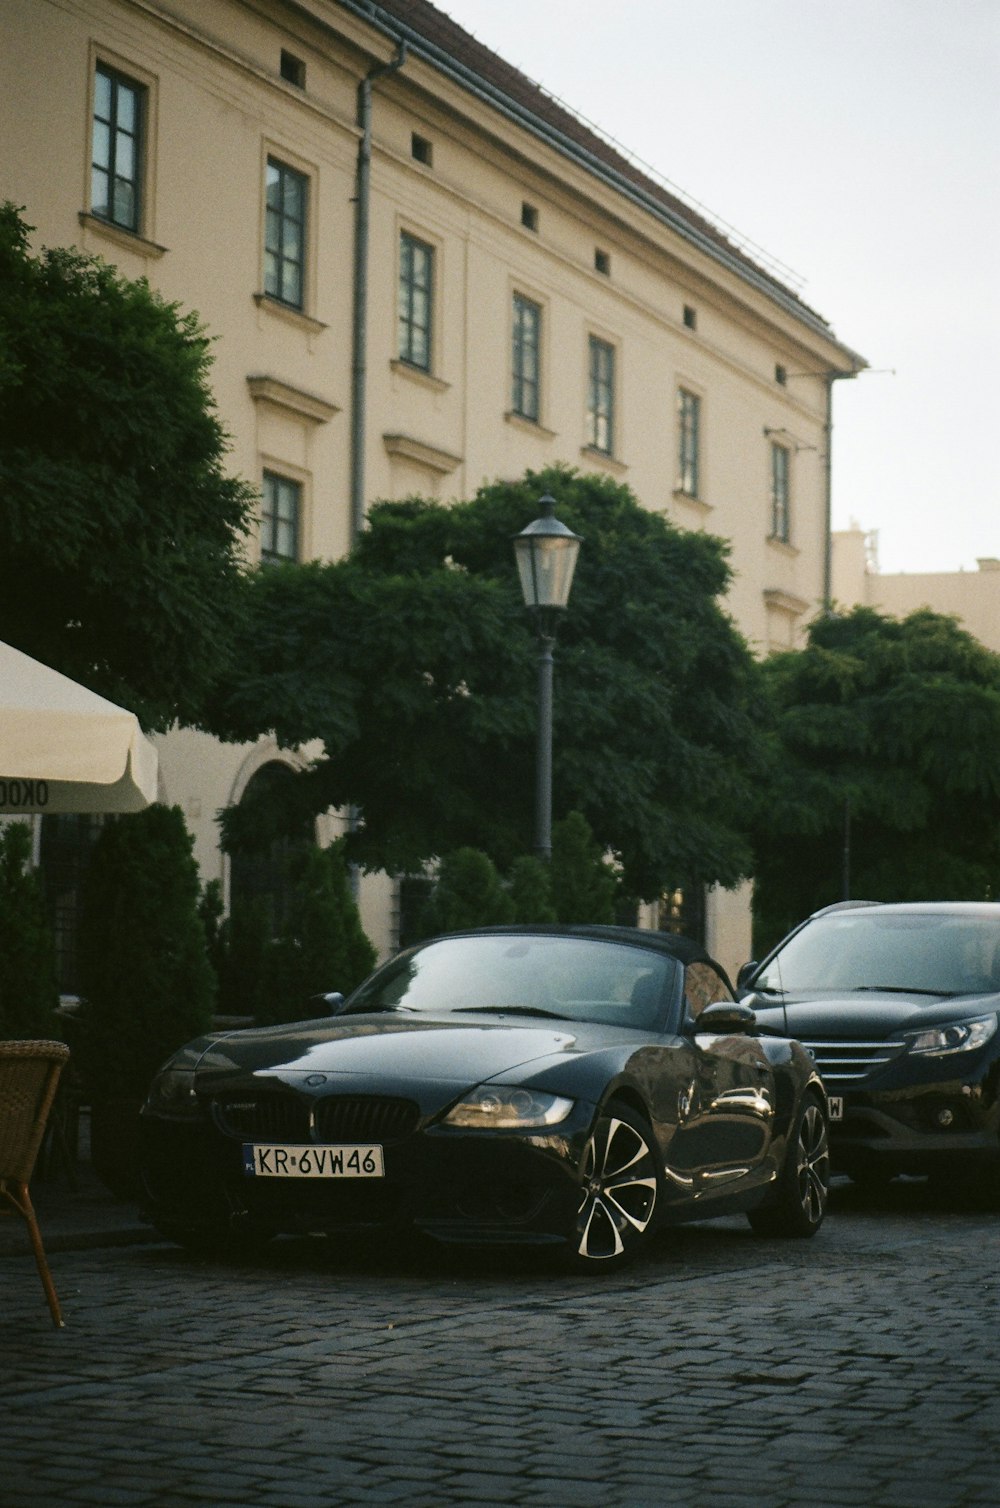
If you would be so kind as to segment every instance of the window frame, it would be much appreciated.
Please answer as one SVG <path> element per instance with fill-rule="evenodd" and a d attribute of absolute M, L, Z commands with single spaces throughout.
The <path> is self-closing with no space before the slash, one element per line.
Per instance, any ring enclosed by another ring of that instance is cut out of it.
<path fill-rule="evenodd" d="M 299 563 L 302 557 L 303 523 L 305 489 L 304 480 L 266 463 L 262 470 L 261 502 L 259 526 L 259 561 L 262 566 L 285 563 Z M 294 499 L 294 513 L 290 521 L 279 512 L 281 493 L 287 488 Z M 293 553 L 288 553 L 278 548 L 281 528 L 291 524 Z M 273 507 L 269 491 L 269 483 L 274 485 Z"/>
<path fill-rule="evenodd" d="M 770 449 L 771 539 L 782 544 L 791 544 L 791 448 L 772 439 Z"/>
<path fill-rule="evenodd" d="M 434 328 L 437 261 L 435 245 L 405 228 L 400 228 L 398 239 L 397 315 L 397 359 L 409 367 L 428 374 L 432 374 L 435 352 Z M 414 257 L 420 252 L 425 270 L 424 281 L 419 280 Z M 418 295 L 423 295 L 424 313 L 422 320 L 417 318 Z"/>
<path fill-rule="evenodd" d="M 543 309 L 541 303 L 516 290 L 512 293 L 511 366 L 511 413 L 535 425 L 541 423 L 542 401 L 542 349 Z M 531 339 L 526 341 L 526 324 L 533 324 Z"/>
<path fill-rule="evenodd" d="M 587 447 L 607 457 L 614 457 L 615 450 L 617 360 L 615 344 L 591 331 L 588 336 L 587 390 Z"/>
<path fill-rule="evenodd" d="M 688 498 L 700 499 L 702 483 L 702 399 L 700 394 L 682 384 L 678 384 L 676 399 L 677 425 L 677 471 L 675 491 Z"/>
<path fill-rule="evenodd" d="M 87 202 L 89 215 L 102 224 L 141 237 L 147 222 L 147 204 L 150 192 L 148 166 L 148 146 L 151 116 L 151 91 L 149 83 L 103 53 L 96 53 L 92 59 L 91 78 Z M 108 117 L 99 117 L 108 132 L 108 162 L 99 166 L 96 159 L 100 76 L 108 80 L 111 92 Z M 133 196 L 133 210 L 130 218 L 121 218 L 115 214 L 115 183 L 119 181 L 129 185 Z M 116 171 L 118 160 L 118 139 L 122 135 L 132 140 L 133 176 L 129 178 Z M 119 92 L 126 89 L 135 99 L 134 128 L 130 131 L 119 125 Z M 95 195 L 95 177 L 98 172 L 107 178 L 107 213 L 97 207 Z"/>
<path fill-rule="evenodd" d="M 285 308 L 305 314 L 309 300 L 311 209 L 310 205 L 312 180 L 310 173 L 289 160 L 277 150 L 267 147 L 264 156 L 264 191 L 262 251 L 263 288 L 265 296 Z M 291 212 L 285 209 L 285 193 L 286 175 L 301 185 L 302 209 L 298 222 Z M 297 260 L 286 249 L 285 226 L 299 224 L 300 255 Z M 284 270 L 287 266 L 297 270 L 297 299 L 286 296 L 284 289 Z M 280 190 L 280 205 L 272 212 L 270 174 L 272 169 L 277 171 Z M 276 217 L 279 229 L 278 245 L 275 249 L 271 243 L 272 214 Z M 277 278 L 271 279 L 270 260 L 276 258 Z"/>

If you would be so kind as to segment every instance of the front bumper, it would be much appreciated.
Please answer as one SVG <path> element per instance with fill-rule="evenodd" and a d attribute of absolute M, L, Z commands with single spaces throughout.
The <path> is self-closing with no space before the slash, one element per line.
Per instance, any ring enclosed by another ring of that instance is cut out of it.
<path fill-rule="evenodd" d="M 848 1090 L 829 1085 L 831 1092 L 844 1098 L 844 1119 L 831 1127 L 831 1152 L 835 1168 L 845 1172 L 878 1168 L 887 1173 L 931 1174 L 953 1168 L 964 1170 L 983 1163 L 1000 1165 L 1000 1101 L 997 1094 L 996 1064 L 991 1073 L 970 1082 L 958 1080 L 867 1090 Z"/>
<path fill-rule="evenodd" d="M 345 1233 L 414 1229 L 451 1242 L 541 1244 L 567 1239 L 579 1202 L 578 1171 L 594 1114 L 593 1107 L 578 1101 L 565 1122 L 542 1131 L 476 1132 L 431 1125 L 384 1145 L 385 1177 L 374 1179 L 253 1178 L 243 1170 L 242 1138 L 224 1134 L 211 1114 L 200 1113 L 197 1120 L 174 1119 L 144 1111 L 141 1122 L 142 1206 L 145 1214 L 166 1234 Z"/>

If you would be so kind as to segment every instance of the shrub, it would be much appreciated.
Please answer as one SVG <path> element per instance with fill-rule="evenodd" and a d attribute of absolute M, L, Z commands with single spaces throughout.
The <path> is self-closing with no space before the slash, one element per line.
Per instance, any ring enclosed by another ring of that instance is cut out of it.
<path fill-rule="evenodd" d="M 513 921 L 520 923 L 552 923 L 557 919 L 552 899 L 551 876 L 549 866 L 537 857 L 525 855 L 515 860 L 509 872 L 509 892 L 513 907 Z"/>
<path fill-rule="evenodd" d="M 552 894 L 558 922 L 569 924 L 613 924 L 616 919 L 616 905 L 619 887 L 617 876 L 605 859 L 602 850 L 585 818 L 578 812 L 571 812 L 566 818 L 554 825 L 551 870 Z"/>
<path fill-rule="evenodd" d="M 282 934 L 264 944 L 263 989 L 257 992 L 255 1013 L 260 1021 L 287 1021 L 317 1013 L 308 1002 L 315 995 L 336 990 L 346 995 L 370 973 L 376 962 L 376 951 L 362 928 L 359 912 L 351 890 L 342 840 L 323 850 L 314 844 L 291 855 L 293 886 L 287 920 Z M 254 946 L 251 938 L 244 933 L 244 945 Z"/>
<path fill-rule="evenodd" d="M 509 923 L 514 920 L 514 906 L 491 859 L 484 852 L 463 846 L 442 858 L 436 885 L 425 910 L 423 930 L 425 937 L 436 933 L 459 931 L 485 926 Z"/>
<path fill-rule="evenodd" d="M 154 805 L 139 813 L 108 820 L 97 839 L 83 889 L 79 940 L 82 993 L 77 1050 L 85 1087 L 92 1098 L 141 1098 L 158 1066 L 182 1044 L 209 1028 L 215 1000 L 215 979 L 206 951 L 205 932 L 199 912 L 199 884 L 190 836 L 179 808 Z"/>

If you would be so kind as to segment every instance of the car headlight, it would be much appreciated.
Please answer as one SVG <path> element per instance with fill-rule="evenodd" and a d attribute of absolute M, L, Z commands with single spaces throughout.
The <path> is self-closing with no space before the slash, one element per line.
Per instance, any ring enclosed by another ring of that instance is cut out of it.
<path fill-rule="evenodd" d="M 914 1034 L 910 1039 L 910 1052 L 932 1055 L 943 1055 L 974 1050 L 984 1045 L 993 1035 L 997 1028 L 997 1016 L 991 1015 L 970 1021 L 944 1025 Z"/>
<path fill-rule="evenodd" d="M 147 1108 L 162 1113 L 176 1116 L 193 1115 L 197 1109 L 195 1090 L 195 1071 L 193 1067 L 180 1067 L 168 1065 L 157 1074 L 150 1087 L 146 1102 Z"/>
<path fill-rule="evenodd" d="M 535 1090 L 500 1086 L 479 1086 L 457 1103 L 443 1120 L 444 1125 L 474 1129 L 521 1129 L 550 1126 L 563 1121 L 573 1108 L 574 1100 Z"/>

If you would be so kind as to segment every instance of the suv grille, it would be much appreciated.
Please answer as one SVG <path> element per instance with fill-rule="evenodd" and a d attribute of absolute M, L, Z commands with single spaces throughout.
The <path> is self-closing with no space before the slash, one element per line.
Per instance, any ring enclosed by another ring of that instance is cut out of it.
<path fill-rule="evenodd" d="M 359 1096 L 329 1096 L 313 1099 L 273 1096 L 261 1096 L 229 1101 L 216 1101 L 213 1106 L 217 1123 L 227 1135 L 241 1139 L 293 1143 L 315 1142 L 322 1143 L 386 1143 L 400 1140 L 414 1130 L 419 1117 L 418 1106 L 409 1100 Z M 310 1111 L 313 1127 L 310 1131 Z"/>
<path fill-rule="evenodd" d="M 803 1044 L 811 1054 L 825 1082 L 833 1088 L 855 1084 L 872 1074 L 905 1051 L 906 1043 L 899 1041 L 862 1042 L 836 1040 L 832 1041 L 804 1041 Z"/>

